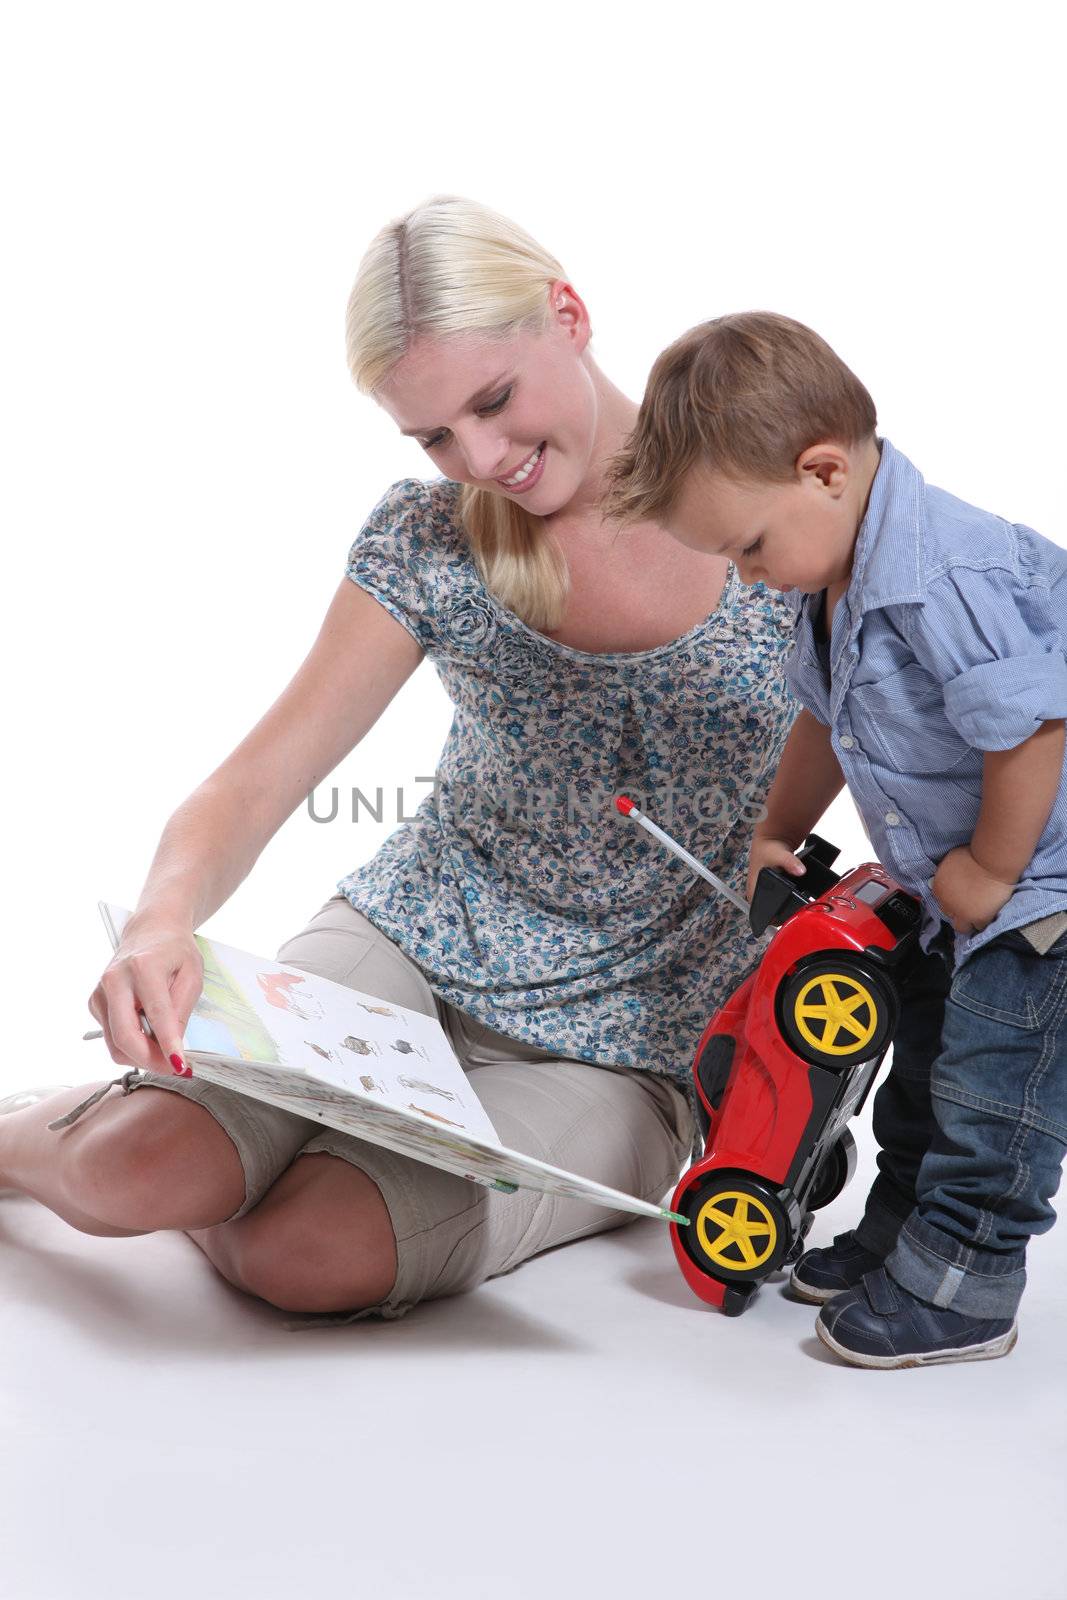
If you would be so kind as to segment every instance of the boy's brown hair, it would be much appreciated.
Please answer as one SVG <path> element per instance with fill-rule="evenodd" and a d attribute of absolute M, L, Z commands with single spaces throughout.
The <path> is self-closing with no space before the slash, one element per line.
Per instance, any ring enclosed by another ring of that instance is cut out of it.
<path fill-rule="evenodd" d="M 877 411 L 867 390 L 824 340 L 800 322 L 769 312 L 750 312 L 721 317 L 693 327 L 660 354 L 652 368 L 636 425 L 626 445 L 610 462 L 605 514 L 626 524 L 661 515 L 670 509 L 688 469 L 699 463 L 733 478 L 766 482 L 788 481 L 798 457 L 810 445 L 829 439 L 849 446 L 875 435 Z"/>

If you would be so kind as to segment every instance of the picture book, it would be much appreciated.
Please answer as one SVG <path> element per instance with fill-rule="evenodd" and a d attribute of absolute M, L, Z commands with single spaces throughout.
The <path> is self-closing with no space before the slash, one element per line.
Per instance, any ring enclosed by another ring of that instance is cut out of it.
<path fill-rule="evenodd" d="M 437 1019 L 265 957 L 259 957 L 199 934 L 194 936 L 203 960 L 203 988 L 184 1033 L 184 1055 L 195 1076 L 506 1193 L 523 1187 L 585 1199 L 589 1202 L 663 1220 L 685 1221 L 665 1208 L 503 1146 Z M 117 947 L 130 912 L 100 901 L 99 908 L 113 946 Z"/>

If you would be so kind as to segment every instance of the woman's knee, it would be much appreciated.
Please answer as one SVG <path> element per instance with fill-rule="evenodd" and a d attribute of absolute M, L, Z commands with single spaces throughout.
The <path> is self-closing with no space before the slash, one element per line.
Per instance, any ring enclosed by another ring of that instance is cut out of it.
<path fill-rule="evenodd" d="M 341 894 L 333 896 L 316 914 L 306 928 L 284 943 L 278 950 L 277 960 L 376 997 L 384 1003 L 392 1002 L 435 1018 L 438 1013 L 433 993 L 421 968 Z"/>
<path fill-rule="evenodd" d="M 68 1183 L 73 1197 L 87 1212 L 112 1225 L 152 1230 L 214 1226 L 232 1216 L 245 1200 L 245 1178 L 240 1156 L 228 1134 L 205 1107 L 180 1094 L 147 1085 L 130 1095 L 108 1097 L 87 1115 L 83 1134 L 72 1146 Z"/>
<path fill-rule="evenodd" d="M 379 1189 L 365 1173 L 336 1157 L 321 1153 L 296 1160 L 257 1206 L 227 1226 L 227 1248 L 244 1290 L 285 1311 L 322 1313 L 360 1310 L 381 1303 L 393 1289 L 397 1268 L 396 1245 L 390 1218 Z"/>

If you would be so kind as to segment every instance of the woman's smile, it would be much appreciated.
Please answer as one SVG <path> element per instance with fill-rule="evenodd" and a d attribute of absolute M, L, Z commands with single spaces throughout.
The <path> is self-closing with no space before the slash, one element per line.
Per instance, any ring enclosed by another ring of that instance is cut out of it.
<path fill-rule="evenodd" d="M 498 477 L 495 481 L 512 492 L 523 492 L 538 481 L 543 472 L 544 460 L 547 450 L 546 442 L 542 442 L 520 466 L 509 477 Z"/>

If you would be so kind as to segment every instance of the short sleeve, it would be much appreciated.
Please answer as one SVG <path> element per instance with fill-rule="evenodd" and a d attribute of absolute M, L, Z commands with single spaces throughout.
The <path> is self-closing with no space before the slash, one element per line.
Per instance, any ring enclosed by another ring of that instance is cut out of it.
<path fill-rule="evenodd" d="M 1028 583 L 1005 566 L 978 569 L 954 565 L 930 583 L 924 605 L 908 608 L 907 636 L 919 663 L 942 684 L 946 719 L 974 750 L 997 751 L 1016 747 L 1036 732 L 1044 721 L 1067 718 L 1067 658 L 1047 582 L 1040 578 Z"/>
<path fill-rule="evenodd" d="M 350 547 L 345 575 L 374 597 L 411 635 L 425 651 L 434 641 L 434 509 L 429 486 L 418 479 L 403 479 L 393 484 L 366 520 Z"/>

